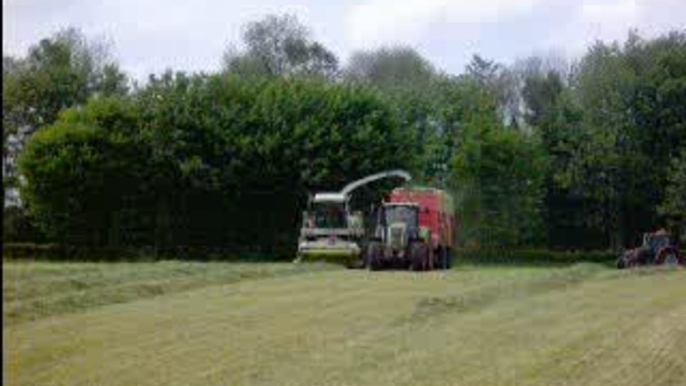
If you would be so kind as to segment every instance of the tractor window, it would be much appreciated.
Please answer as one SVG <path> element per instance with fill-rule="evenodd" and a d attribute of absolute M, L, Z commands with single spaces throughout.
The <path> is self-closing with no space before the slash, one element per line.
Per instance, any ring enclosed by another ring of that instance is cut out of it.
<path fill-rule="evenodd" d="M 662 248 L 670 245 L 670 241 L 668 236 L 653 236 L 651 240 L 651 249 L 656 253 Z"/>
<path fill-rule="evenodd" d="M 385 209 L 385 220 L 386 224 L 398 223 L 399 222 L 407 224 L 410 226 L 415 226 L 418 222 L 417 216 L 418 212 L 416 208 L 404 206 L 390 206 Z"/>
<path fill-rule="evenodd" d="M 347 228 L 347 216 L 344 207 L 340 204 L 328 204 L 318 203 L 320 204 L 315 204 L 313 209 L 316 228 Z"/>

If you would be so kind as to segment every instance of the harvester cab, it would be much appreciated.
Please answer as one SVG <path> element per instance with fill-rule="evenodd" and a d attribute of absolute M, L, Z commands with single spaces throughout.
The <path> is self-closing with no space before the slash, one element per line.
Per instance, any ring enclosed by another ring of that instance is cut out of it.
<path fill-rule="evenodd" d="M 298 247 L 298 257 L 296 261 L 312 260 L 342 263 L 347 266 L 354 266 L 358 259 L 360 251 L 359 241 L 363 235 L 362 216 L 358 213 L 350 213 L 348 197 L 337 193 L 318 193 L 311 198 L 308 204 L 308 210 L 303 213 L 303 225 L 301 229 Z"/>

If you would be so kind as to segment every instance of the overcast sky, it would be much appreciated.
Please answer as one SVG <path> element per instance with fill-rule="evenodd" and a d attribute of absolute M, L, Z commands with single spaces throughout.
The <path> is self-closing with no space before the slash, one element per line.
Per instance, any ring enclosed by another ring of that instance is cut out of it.
<path fill-rule="evenodd" d="M 409 0 L 403 1 L 381 0 L 326 1 L 304 0 L 248 0 L 242 1 L 198 0 L 3 0 L 3 54 L 23 55 L 30 45 L 64 27 L 71 26 L 78 27 L 88 36 L 108 39 L 112 44 L 115 55 L 124 69 L 139 79 L 168 68 L 187 71 L 211 71 L 219 68 L 222 53 L 229 44 L 239 45 L 241 29 L 246 22 L 256 20 L 270 13 L 293 13 L 311 29 L 314 38 L 323 43 L 345 61 L 354 50 L 403 43 L 413 46 L 440 68 L 451 73 L 461 73 L 472 54 L 478 53 L 487 58 L 509 63 L 519 57 L 553 50 L 571 57 L 577 56 L 595 40 L 624 40 L 629 28 L 636 27 L 643 36 L 652 37 L 676 28 L 686 29 L 686 0 Z"/>

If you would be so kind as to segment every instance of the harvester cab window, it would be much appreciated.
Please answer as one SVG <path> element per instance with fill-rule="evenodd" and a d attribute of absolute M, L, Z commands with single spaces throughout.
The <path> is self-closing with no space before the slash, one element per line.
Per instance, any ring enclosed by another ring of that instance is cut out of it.
<path fill-rule="evenodd" d="M 321 204 L 316 206 L 314 211 L 315 215 L 315 228 L 347 228 L 347 221 L 346 212 L 343 207 L 336 205 L 331 205 Z"/>

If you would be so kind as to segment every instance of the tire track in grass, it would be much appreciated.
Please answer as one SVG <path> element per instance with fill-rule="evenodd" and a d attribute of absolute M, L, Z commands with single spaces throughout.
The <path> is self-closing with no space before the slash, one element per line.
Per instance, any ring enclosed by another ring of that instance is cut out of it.
<path fill-rule="evenodd" d="M 157 360 L 168 363 L 173 363 L 174 359 L 164 360 L 167 352 L 175 356 L 182 356 L 187 354 L 186 350 L 194 350 L 196 346 L 211 346 L 211 340 L 217 340 L 211 335 L 205 341 L 202 335 L 212 334 L 213 330 L 206 328 L 213 323 L 212 319 L 201 313 L 193 315 L 180 315 L 186 318 L 190 317 L 192 323 L 187 326 L 196 332 L 195 346 L 186 348 L 173 345 L 168 345 L 168 350 L 156 351 Z M 130 342 L 130 335 L 134 334 L 139 336 L 141 341 L 150 344 L 150 339 L 153 338 L 152 347 L 155 347 L 156 332 L 149 329 L 142 331 L 121 331 L 117 332 L 117 338 L 112 338 L 127 344 Z M 229 310 L 227 316 L 234 314 L 240 313 L 242 317 L 249 316 L 255 313 L 265 313 L 264 299 L 260 303 L 254 304 L 245 304 L 238 310 Z M 231 292 L 236 292 L 239 296 L 242 291 L 240 289 L 233 291 L 221 291 L 217 292 L 217 288 L 229 288 L 234 289 L 234 285 L 226 287 L 222 286 L 214 289 L 215 295 L 206 300 L 210 303 L 216 305 L 207 311 L 211 316 L 213 312 L 217 312 L 220 303 L 215 303 L 218 297 L 226 295 L 231 296 Z M 95 318 L 89 322 L 81 323 L 87 325 L 95 325 L 96 327 L 87 332 L 91 335 L 99 336 L 110 329 L 112 325 L 100 325 L 101 322 Z M 126 353 L 127 349 L 125 345 L 119 350 L 108 348 L 108 354 L 113 354 L 111 358 L 115 358 L 120 354 Z M 149 307 L 156 308 L 160 311 L 155 300 L 142 301 Z M 357 295 L 348 291 L 342 291 L 338 296 L 353 297 Z M 158 312 L 150 312 L 150 316 L 158 319 L 165 314 Z M 179 305 L 187 302 L 184 298 L 179 301 L 174 301 L 174 304 Z M 69 367 L 68 363 L 61 363 L 56 367 Z M 100 312 L 92 311 L 90 316 L 97 316 Z M 324 302 L 337 302 L 337 299 L 324 300 Z M 245 287 L 254 287 L 253 283 L 246 283 Z M 83 359 L 78 357 L 73 359 L 73 362 L 77 362 Z M 154 324 L 164 330 L 164 325 L 160 326 L 158 322 Z M 58 336 L 60 332 L 56 331 L 51 336 Z M 361 294 L 364 290 L 363 288 L 358 288 Z M 176 305 L 170 305 L 169 308 L 176 308 Z M 201 331 L 201 335 L 197 336 L 197 331 Z M 106 363 L 113 361 L 107 360 L 102 360 Z M 88 319 L 89 314 L 82 317 Z M 199 342 L 204 342 L 204 344 L 198 345 Z M 316 285 L 321 287 L 321 282 Z M 239 288 L 245 285 L 239 284 Z M 304 296 L 310 295 L 304 292 Z M 124 306 L 116 308 L 128 308 Z M 104 335 L 107 335 L 113 331 L 110 331 Z M 189 297 L 193 294 L 189 292 Z M 127 370 L 124 368 L 117 370 Z M 268 307 L 276 306 L 273 304 Z M 342 301 L 343 304 L 348 301 Z M 86 342 L 88 337 L 85 337 Z M 179 351 L 180 348 L 183 352 Z"/>
<path fill-rule="evenodd" d="M 85 263 L 85 268 L 77 263 L 3 263 L 3 325 L 14 325 L 55 315 L 66 314 L 110 304 L 127 302 L 141 298 L 158 296 L 164 294 L 189 290 L 211 285 L 280 276 L 297 275 L 312 271 L 317 272 L 342 268 L 333 266 L 319 265 L 297 266 L 286 263 L 259 264 L 239 263 L 212 263 L 167 261 L 151 263 Z"/>
<path fill-rule="evenodd" d="M 504 281 L 497 281 L 492 284 L 475 288 L 470 291 L 464 291 L 456 295 L 431 296 L 420 299 L 416 304 L 413 314 L 401 322 L 420 323 L 428 319 L 438 317 L 446 313 L 460 313 L 477 311 L 487 307 L 497 301 L 502 301 L 523 296 L 531 296 L 559 290 L 561 291 L 568 290 L 575 285 L 579 285 L 602 272 L 602 267 L 588 264 L 582 264 L 560 271 L 553 271 L 549 274 L 540 276 L 529 281 L 516 280 Z"/>
<path fill-rule="evenodd" d="M 411 342 L 402 343 L 405 337 L 421 334 L 422 323 L 411 324 L 393 323 L 397 318 L 390 318 L 385 322 L 368 329 L 360 334 L 347 339 L 347 344 L 336 345 L 334 349 L 323 353 L 323 359 L 335 357 L 339 362 L 341 358 L 346 359 L 348 364 L 355 368 L 355 372 L 345 374 L 346 384 L 355 384 L 355 382 L 349 382 L 347 378 L 363 379 L 358 375 L 371 369 L 375 369 L 379 366 L 378 357 L 387 358 L 399 357 L 405 349 L 411 347 Z M 437 289 L 426 288 L 419 293 L 414 293 L 406 298 L 408 305 L 407 312 L 400 318 L 405 318 L 412 313 L 412 306 L 418 299 L 422 299 L 431 292 L 443 291 L 458 283 L 443 281 Z M 313 358 L 322 357 L 318 352 L 309 357 L 302 358 L 301 363 L 311 363 Z M 340 363 L 325 372 L 335 379 L 336 368 Z M 469 283 L 475 286 L 484 285 L 475 279 Z M 368 351 L 373 352 L 372 357 L 366 360 L 365 357 Z M 302 384 L 306 384 L 319 381 L 316 379 L 310 379 Z M 380 289 L 375 287 L 373 292 L 378 293 Z M 360 308 L 364 305 L 358 303 L 355 307 Z M 470 288 L 461 287 L 460 290 L 470 290 Z M 404 277 L 400 280 L 409 280 L 409 277 Z M 325 360 L 318 362 L 326 364 Z M 382 299 L 378 299 L 380 304 Z"/>
<path fill-rule="evenodd" d="M 391 384 L 432 384 L 432 376 L 437 373 L 452 374 L 453 383 L 462 385 L 571 384 L 585 385 L 589 382 L 576 382 L 577 376 L 561 373 L 554 376 L 557 364 L 546 359 L 558 347 L 573 345 L 598 330 L 603 335 L 614 330 L 613 309 L 619 299 L 626 298 L 635 289 L 623 282 L 627 277 L 613 273 L 605 277 L 595 278 L 590 285 L 573 286 L 567 291 L 542 292 L 540 296 L 522 297 L 506 302 L 495 302 L 477 312 L 463 313 L 447 313 L 444 317 L 425 320 L 417 329 L 407 328 L 407 332 L 416 337 L 406 355 L 394 358 L 393 368 L 413 367 L 413 362 L 429 364 L 420 377 L 409 380 L 394 372 L 398 376 Z M 454 370 L 445 368 L 455 354 L 442 354 L 451 351 L 451 340 L 458 346 L 473 350 L 471 354 L 458 351 L 460 360 L 455 359 L 462 368 L 469 369 L 467 374 L 460 374 L 456 379 Z M 671 290 L 679 289 L 683 298 L 686 282 L 670 282 Z M 650 304 L 651 299 L 639 298 L 632 312 Z M 562 365 L 572 363 L 576 355 L 568 351 Z M 621 297 L 605 296 L 604 292 L 618 288 Z M 494 364 L 490 368 L 482 369 L 485 357 Z M 592 349 L 595 338 L 581 345 Z M 618 315 L 631 321 L 632 313 L 621 313 Z M 435 384 L 445 384 L 445 378 L 435 379 Z M 643 283 L 637 290 L 650 291 Z M 669 308 L 667 303 L 675 303 L 673 299 L 661 306 Z M 393 344 L 393 339 L 388 339 L 385 344 Z M 402 338 L 402 333 L 398 333 L 395 338 Z M 384 342 L 379 340 L 378 345 L 383 346 Z M 665 310 L 658 307 L 657 313 Z M 590 368 L 581 366 L 582 371 Z"/>
<path fill-rule="evenodd" d="M 585 385 L 646 385 L 661 384 L 656 382 L 663 373 L 673 380 L 676 374 L 684 372 L 683 361 L 667 371 L 647 363 L 663 356 L 665 352 L 673 354 L 678 351 L 673 339 L 686 340 L 686 327 L 682 322 L 680 327 L 675 329 L 678 320 L 684 320 L 685 307 L 674 296 L 649 292 L 645 283 L 635 282 L 636 286 L 626 287 L 620 280 L 586 286 L 586 292 L 593 296 L 625 299 L 625 302 L 615 302 L 614 307 L 594 311 L 593 301 L 589 301 L 587 306 L 575 313 L 570 314 L 568 322 L 576 328 L 569 330 L 570 340 L 566 343 L 551 349 L 545 360 L 531 367 L 527 372 L 527 376 L 534 380 L 542 377 L 558 379 L 558 384 Z M 686 281 L 673 275 L 668 282 L 664 282 L 665 288 L 672 291 L 681 290 L 681 296 L 686 295 Z M 670 327 L 667 333 L 671 338 L 656 336 L 653 327 L 654 323 L 667 323 Z M 582 324 L 584 311 L 589 312 L 595 317 Z M 638 342 L 653 342 L 652 346 Z M 651 280 L 651 286 L 659 285 Z"/>
<path fill-rule="evenodd" d="M 596 379 L 589 379 L 588 384 L 596 385 L 611 384 L 621 385 L 629 378 L 636 384 L 651 385 L 683 385 L 686 381 L 686 361 L 683 355 L 674 355 L 680 352 L 686 343 L 686 306 L 682 305 L 667 312 L 648 312 L 636 318 L 638 320 L 629 328 L 625 328 L 620 338 L 613 342 L 606 343 L 595 354 L 597 373 Z M 629 353 L 622 362 L 615 360 L 624 353 Z M 610 371 L 602 371 L 608 367 Z"/>

